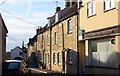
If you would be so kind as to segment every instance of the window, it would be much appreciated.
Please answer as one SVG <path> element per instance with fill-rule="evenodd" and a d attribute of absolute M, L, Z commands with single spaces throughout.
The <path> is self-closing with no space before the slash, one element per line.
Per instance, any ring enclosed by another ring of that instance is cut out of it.
<path fill-rule="evenodd" d="M 68 20 L 68 33 L 71 33 L 72 31 L 72 20 L 70 20 L 72 19 Z"/>
<path fill-rule="evenodd" d="M 42 43 L 44 40 L 44 34 L 42 34 Z"/>
<path fill-rule="evenodd" d="M 114 8 L 115 4 L 115 1 L 113 0 L 104 0 L 104 10 L 106 11 L 112 8 Z"/>
<path fill-rule="evenodd" d="M 48 52 L 48 64 L 50 64 L 50 54 Z"/>
<path fill-rule="evenodd" d="M 60 64 L 61 62 L 60 57 L 61 57 L 59 52 L 57 55 L 57 63 Z"/>
<path fill-rule="evenodd" d="M 49 36 L 47 34 L 47 44 L 49 44 Z"/>
<path fill-rule="evenodd" d="M 68 53 L 68 62 L 69 64 L 73 64 L 73 54 L 72 50 L 69 50 Z"/>
<path fill-rule="evenodd" d="M 42 52 L 39 51 L 38 54 L 38 60 L 41 61 L 42 59 Z"/>
<path fill-rule="evenodd" d="M 10 70 L 14 69 L 18 69 L 20 67 L 20 63 L 18 62 L 10 62 L 8 66 L 9 71 Z"/>
<path fill-rule="evenodd" d="M 19 55 L 22 55 L 22 52 L 19 52 Z"/>
<path fill-rule="evenodd" d="M 57 32 L 55 32 L 55 44 L 57 44 L 58 39 Z"/>
<path fill-rule="evenodd" d="M 56 55 L 57 54 L 53 53 L 53 64 L 56 64 Z"/>
<path fill-rule="evenodd" d="M 115 68 L 117 67 L 115 60 L 116 62 L 116 53 L 114 47 L 115 49 L 115 45 L 112 44 L 111 41 L 112 38 L 105 38 L 103 39 L 97 40 L 93 40 L 89 41 L 89 44 L 92 45 L 88 47 L 90 48 L 89 51 L 89 65 L 93 66 L 102 67 L 107 67 L 112 68 L 110 67 Z"/>
<path fill-rule="evenodd" d="M 87 5 L 87 15 L 90 16 L 94 15 L 95 13 L 95 4 L 94 0 L 90 1 Z"/>

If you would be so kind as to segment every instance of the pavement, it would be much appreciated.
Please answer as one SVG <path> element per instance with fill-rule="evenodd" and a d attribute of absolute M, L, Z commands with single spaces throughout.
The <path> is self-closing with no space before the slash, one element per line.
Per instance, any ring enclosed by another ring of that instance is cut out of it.
<path fill-rule="evenodd" d="M 45 74 L 58 74 L 58 72 L 52 71 L 46 69 L 36 68 L 29 68 L 33 71 L 34 71 Z M 59 74 L 61 74 L 60 72 Z"/>

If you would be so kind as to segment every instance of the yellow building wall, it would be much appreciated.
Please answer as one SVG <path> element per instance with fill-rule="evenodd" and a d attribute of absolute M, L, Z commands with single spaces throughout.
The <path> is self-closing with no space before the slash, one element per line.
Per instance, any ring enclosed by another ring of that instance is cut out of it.
<path fill-rule="evenodd" d="M 117 11 L 118 6 L 118 2 L 115 2 L 115 8 L 114 8 L 110 10 L 105 12 L 104 9 L 104 5 L 103 1 L 105 0 L 100 1 L 98 0 L 94 0 L 96 1 L 95 4 L 95 11 L 96 9 L 95 13 L 97 13 L 93 16 L 89 17 L 87 15 L 87 3 L 90 1 L 88 0 L 84 0 L 82 5 L 84 6 L 82 8 L 81 6 L 80 13 L 80 28 L 85 29 L 85 32 L 91 31 L 99 29 L 113 26 L 118 25 L 118 9 Z"/>
<path fill-rule="evenodd" d="M 117 54 L 117 61 L 115 61 L 119 64 L 117 65 L 120 65 L 120 36 L 116 36 L 115 39 L 116 40 L 115 43 L 116 43 L 115 46 L 116 49 L 115 50 Z"/>

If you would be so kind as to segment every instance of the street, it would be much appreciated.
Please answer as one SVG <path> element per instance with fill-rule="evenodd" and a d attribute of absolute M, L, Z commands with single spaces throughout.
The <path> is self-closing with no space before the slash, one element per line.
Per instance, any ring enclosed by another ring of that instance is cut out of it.
<path fill-rule="evenodd" d="M 42 71 L 39 69 L 34 68 L 30 68 L 31 70 L 32 75 L 30 76 L 38 76 L 47 74 L 47 72 L 43 71 Z"/>

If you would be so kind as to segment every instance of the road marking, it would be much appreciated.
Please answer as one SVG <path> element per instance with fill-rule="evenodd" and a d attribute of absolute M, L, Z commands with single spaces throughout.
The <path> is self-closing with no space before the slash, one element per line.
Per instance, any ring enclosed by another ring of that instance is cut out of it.
<path fill-rule="evenodd" d="M 46 74 L 48 72 L 38 70 L 31 68 L 30 69 L 37 72 L 45 73 Z"/>

